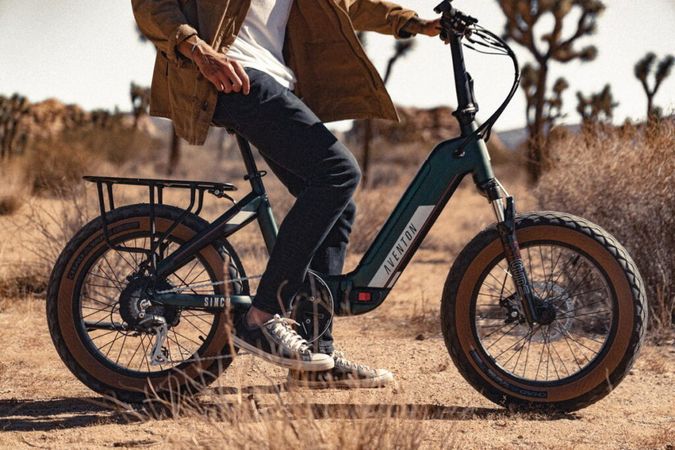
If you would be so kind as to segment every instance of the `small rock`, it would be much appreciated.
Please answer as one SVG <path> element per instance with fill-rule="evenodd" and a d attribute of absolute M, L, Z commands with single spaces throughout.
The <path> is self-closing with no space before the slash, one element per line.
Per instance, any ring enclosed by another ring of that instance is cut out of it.
<path fill-rule="evenodd" d="M 422 341 L 426 339 L 427 338 L 423 335 L 425 334 L 418 334 L 415 338 L 415 340 Z"/>

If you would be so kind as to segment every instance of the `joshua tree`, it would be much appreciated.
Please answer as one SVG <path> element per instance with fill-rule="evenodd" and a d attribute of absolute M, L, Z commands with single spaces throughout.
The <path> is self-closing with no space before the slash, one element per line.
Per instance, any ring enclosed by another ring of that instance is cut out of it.
<path fill-rule="evenodd" d="M 537 180 L 547 161 L 546 144 L 548 134 L 554 123 L 561 115 L 562 105 L 561 95 L 568 83 L 563 79 L 559 79 L 554 83 L 552 96 L 548 96 L 548 77 L 551 65 L 554 61 L 565 63 L 573 60 L 590 61 L 596 57 L 597 49 L 593 46 L 587 46 L 579 49 L 574 47 L 579 39 L 595 33 L 597 17 L 605 8 L 600 0 L 496 0 L 507 18 L 505 29 L 505 37 L 516 42 L 527 49 L 534 59 L 534 64 L 527 64 L 523 69 L 523 87 L 527 101 L 526 115 L 530 139 L 528 147 L 528 170 L 533 181 Z M 563 35 L 564 23 L 572 11 L 579 11 L 574 32 Z M 550 31 L 539 36 L 535 36 L 535 28 L 543 22 L 552 24 Z"/>
<path fill-rule="evenodd" d="M 30 105 L 27 99 L 15 93 L 12 97 L 8 98 L 0 96 L 0 158 L 7 159 L 13 154 L 22 152 L 27 140 L 26 132 L 22 128 L 23 119 L 30 113 Z"/>
<path fill-rule="evenodd" d="M 363 123 L 363 146 L 361 166 L 363 175 L 362 180 L 362 184 L 365 188 L 368 184 L 368 180 L 371 152 L 371 144 L 373 132 L 371 119 L 366 119 Z M 388 82 L 395 64 L 399 59 L 407 55 L 414 47 L 414 40 L 407 39 L 395 41 L 394 52 L 388 61 L 385 73 L 383 80 L 385 84 Z M 359 38 L 365 47 L 365 35 L 359 32 Z"/>
<path fill-rule="evenodd" d="M 634 68 L 634 72 L 636 77 L 641 83 L 647 97 L 647 117 L 649 119 L 661 116 L 661 109 L 653 105 L 653 100 L 663 81 L 670 75 L 672 67 L 675 62 L 675 57 L 668 55 L 658 63 L 655 70 L 653 70 L 657 57 L 653 52 L 649 52 L 641 59 L 637 62 Z M 654 72 L 654 85 L 650 87 L 648 77 Z"/>
<path fill-rule="evenodd" d="M 576 94 L 578 102 L 577 107 L 577 111 L 581 116 L 584 124 L 590 124 L 604 122 L 611 122 L 613 115 L 613 110 L 619 105 L 614 100 L 610 85 L 606 84 L 602 91 L 598 93 L 594 93 L 586 97 L 578 90 Z"/>

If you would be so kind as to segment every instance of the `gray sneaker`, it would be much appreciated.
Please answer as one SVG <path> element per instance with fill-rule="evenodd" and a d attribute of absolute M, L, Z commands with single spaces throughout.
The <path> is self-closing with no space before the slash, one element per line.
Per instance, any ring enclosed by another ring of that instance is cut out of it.
<path fill-rule="evenodd" d="M 335 351 L 330 355 L 334 361 L 334 366 L 331 370 L 316 372 L 304 372 L 296 370 L 289 370 L 288 383 L 295 386 L 313 388 L 377 388 L 384 387 L 394 382 L 394 376 L 389 370 L 383 369 L 374 369 L 362 364 L 357 364 L 345 358 L 341 352 Z"/>
<path fill-rule="evenodd" d="M 235 325 L 234 345 L 250 353 L 276 365 L 289 369 L 307 372 L 331 370 L 334 366 L 334 359 L 329 355 L 311 352 L 309 345 L 291 326 L 296 322 L 276 315 L 259 327 L 247 327 L 245 316 Z"/>

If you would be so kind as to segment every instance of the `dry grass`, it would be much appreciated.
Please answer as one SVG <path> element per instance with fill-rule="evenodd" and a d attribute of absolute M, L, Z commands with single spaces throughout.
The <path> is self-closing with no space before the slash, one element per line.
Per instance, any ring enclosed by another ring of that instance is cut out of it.
<path fill-rule="evenodd" d="M 423 441 L 424 434 L 417 431 L 414 421 L 415 412 L 404 407 L 389 406 L 382 408 L 339 408 L 312 404 L 308 394 L 291 394 L 292 400 L 280 394 L 265 402 L 254 394 L 238 395 L 232 402 L 225 402 L 221 399 L 214 403 L 193 401 L 191 405 L 182 407 L 182 413 L 170 417 L 183 427 L 188 420 L 192 433 L 188 436 L 169 437 L 165 443 L 174 448 L 194 449 L 203 448 L 280 449 L 294 448 L 299 449 L 417 449 Z M 328 426 L 322 425 L 322 419 L 331 419 Z"/>
<path fill-rule="evenodd" d="M 579 135 L 569 136 L 556 142 L 551 150 L 555 160 L 554 169 L 544 175 L 536 191 L 544 208 L 570 212 L 587 218 L 605 228 L 624 244 L 634 259 L 646 283 L 650 314 L 650 325 L 657 330 L 671 330 L 675 316 L 675 232 L 675 192 L 672 188 L 675 181 L 675 121 L 665 121 L 642 126 L 625 125 L 618 128 L 599 128 L 586 131 Z"/>
<path fill-rule="evenodd" d="M 655 432 L 648 437 L 644 439 L 640 446 L 641 448 L 659 450 L 671 450 L 675 449 L 675 425 L 669 424 L 663 425 Z"/>
<path fill-rule="evenodd" d="M 121 127 L 111 127 L 103 129 L 96 128 L 65 132 L 53 138 L 36 140 L 30 146 L 21 160 L 24 167 L 24 175 L 31 185 L 33 193 L 45 195 L 60 195 L 64 190 L 80 184 L 82 176 L 96 171 L 105 163 L 119 165 L 132 159 L 137 159 L 158 148 L 159 142 L 143 132 Z"/>

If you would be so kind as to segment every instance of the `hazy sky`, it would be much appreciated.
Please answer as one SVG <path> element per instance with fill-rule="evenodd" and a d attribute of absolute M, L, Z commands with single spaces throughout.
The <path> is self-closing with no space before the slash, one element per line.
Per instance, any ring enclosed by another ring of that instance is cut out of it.
<path fill-rule="evenodd" d="M 0 94 L 22 93 L 34 101 L 55 97 L 67 102 L 78 103 L 88 109 L 119 106 L 123 111 L 130 108 L 128 94 L 130 81 L 148 85 L 151 78 L 154 50 L 151 45 L 139 43 L 136 35 L 129 0 L 0 0 Z M 599 21 L 598 33 L 582 43 L 595 43 L 599 48 L 599 56 L 594 62 L 583 64 L 573 63 L 553 66 L 552 76 L 566 76 L 571 86 L 566 95 L 565 109 L 569 122 L 577 122 L 575 91 L 580 90 L 585 93 L 598 91 L 609 82 L 620 105 L 616 111 L 617 120 L 645 117 L 646 101 L 640 85 L 633 75 L 633 64 L 649 50 L 660 56 L 675 52 L 675 0 L 606 0 L 607 9 Z M 389 87 L 395 102 L 405 105 L 430 106 L 456 103 L 451 78 L 449 49 L 436 39 L 418 37 L 416 50 L 395 67 Z M 467 66 L 476 80 L 476 91 L 483 119 L 498 105 L 510 86 L 512 72 L 508 59 L 467 53 Z M 479 18 L 484 26 L 501 33 L 504 19 L 494 0 L 456 0 L 454 5 Z M 392 37 L 368 35 L 368 52 L 378 68 L 383 69 L 394 42 Z M 498 130 L 524 126 L 524 96 L 520 91 L 498 125 Z M 675 72 L 659 91 L 655 102 L 670 112 L 675 108 Z M 433 17 L 432 9 L 439 0 L 399 0 L 400 4 L 416 10 L 423 17 Z M 522 63 L 528 60 L 528 53 L 514 45 Z"/>

